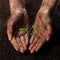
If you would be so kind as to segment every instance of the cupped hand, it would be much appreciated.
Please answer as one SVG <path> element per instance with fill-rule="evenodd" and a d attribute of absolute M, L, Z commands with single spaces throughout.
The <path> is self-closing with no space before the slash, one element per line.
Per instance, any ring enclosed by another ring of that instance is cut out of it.
<path fill-rule="evenodd" d="M 17 13 L 18 13 L 17 15 L 14 11 L 13 13 L 10 17 L 7 23 L 7 32 L 8 38 L 11 43 L 14 47 L 16 51 L 21 51 L 19 52 L 23 53 L 27 50 L 28 40 L 28 33 L 27 32 L 23 32 L 19 30 L 19 29 L 23 27 L 24 28 L 28 29 L 29 25 L 29 21 L 28 16 L 26 10 L 27 9 L 23 9 L 19 12 L 18 10 Z"/>
<path fill-rule="evenodd" d="M 33 23 L 39 25 L 39 27 L 37 28 L 33 28 L 32 34 L 33 33 L 37 34 L 35 35 L 37 36 L 33 36 L 33 34 L 30 39 L 30 44 L 29 49 L 31 53 L 37 52 L 42 46 L 46 41 L 48 41 L 51 35 L 52 31 L 51 22 L 48 14 L 46 14 L 40 11 L 39 10 L 36 16 L 35 23 Z"/>

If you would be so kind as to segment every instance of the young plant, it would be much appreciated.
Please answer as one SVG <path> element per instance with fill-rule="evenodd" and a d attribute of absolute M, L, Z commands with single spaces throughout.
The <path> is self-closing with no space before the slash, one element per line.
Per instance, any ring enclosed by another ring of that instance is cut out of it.
<path fill-rule="evenodd" d="M 20 28 L 19 30 L 25 33 L 27 33 L 27 32 L 31 34 L 29 35 L 36 36 L 38 35 L 35 33 L 30 33 L 32 28 L 33 30 L 35 28 L 36 29 L 40 27 L 39 25 L 35 24 L 33 25 L 32 26 L 29 31 L 27 28 Z"/>
<path fill-rule="evenodd" d="M 39 28 L 40 26 L 36 24 L 32 25 L 32 28 Z"/>
<path fill-rule="evenodd" d="M 25 33 L 29 31 L 28 30 L 27 28 L 20 28 L 19 30 Z"/>

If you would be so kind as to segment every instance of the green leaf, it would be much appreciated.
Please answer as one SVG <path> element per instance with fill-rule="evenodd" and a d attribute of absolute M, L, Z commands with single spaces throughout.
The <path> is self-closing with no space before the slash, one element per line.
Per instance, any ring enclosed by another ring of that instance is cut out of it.
<path fill-rule="evenodd" d="M 26 28 L 20 28 L 19 30 L 23 32 L 28 32 L 28 29 Z"/>
<path fill-rule="evenodd" d="M 39 28 L 40 26 L 36 24 L 32 25 L 32 28 Z"/>
<path fill-rule="evenodd" d="M 38 35 L 36 33 L 32 33 L 29 35 L 36 36 Z"/>

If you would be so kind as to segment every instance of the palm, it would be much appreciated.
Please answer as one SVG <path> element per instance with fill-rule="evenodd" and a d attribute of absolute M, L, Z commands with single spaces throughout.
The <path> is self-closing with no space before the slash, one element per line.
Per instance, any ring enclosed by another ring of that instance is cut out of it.
<path fill-rule="evenodd" d="M 29 49 L 31 52 L 32 54 L 34 51 L 38 51 L 42 46 L 45 41 L 48 41 L 51 35 L 51 23 L 49 19 L 48 15 L 41 14 L 41 12 L 38 12 L 36 16 L 35 23 L 33 24 L 37 24 L 41 27 L 37 28 L 35 28 L 33 29 L 33 33 L 37 34 L 38 35 L 34 37 L 33 35 L 30 40 L 30 45 Z"/>
<path fill-rule="evenodd" d="M 14 18 L 13 21 L 10 19 L 10 20 L 9 19 L 7 24 L 7 34 L 8 34 L 8 38 L 9 38 L 9 36 L 11 36 L 11 39 L 9 39 L 12 44 L 17 51 L 20 51 L 21 53 L 23 53 L 23 51 L 25 51 L 27 49 L 27 45 L 28 45 L 28 33 L 24 33 L 25 32 L 19 31 L 20 28 L 22 27 L 27 28 L 28 30 L 29 22 L 28 21 L 29 21 L 27 13 L 25 10 L 23 14 L 20 14 L 20 16 L 19 17 L 18 16 Z M 17 17 L 18 17 L 18 18 Z M 17 18 L 17 19 L 16 19 Z M 27 37 L 27 38 L 26 38 Z"/>

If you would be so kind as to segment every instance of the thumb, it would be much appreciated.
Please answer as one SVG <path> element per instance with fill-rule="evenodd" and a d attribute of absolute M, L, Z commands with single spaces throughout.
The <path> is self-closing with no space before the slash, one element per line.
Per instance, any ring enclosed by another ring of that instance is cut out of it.
<path fill-rule="evenodd" d="M 48 42 L 50 38 L 52 33 L 52 27 L 49 25 L 47 25 L 46 37 L 46 39 Z"/>
<path fill-rule="evenodd" d="M 7 31 L 8 39 L 11 40 L 12 38 L 13 26 L 13 25 L 19 17 L 18 15 L 14 14 L 11 16 L 10 17 L 7 23 Z"/>
<path fill-rule="evenodd" d="M 12 40 L 12 35 L 13 23 L 11 20 L 11 19 L 10 17 L 7 23 L 7 31 L 8 39 L 11 40 Z"/>

